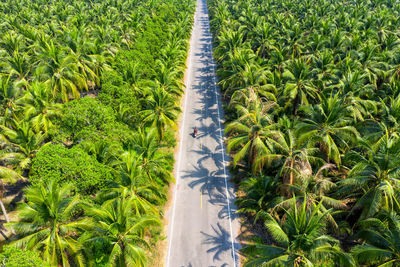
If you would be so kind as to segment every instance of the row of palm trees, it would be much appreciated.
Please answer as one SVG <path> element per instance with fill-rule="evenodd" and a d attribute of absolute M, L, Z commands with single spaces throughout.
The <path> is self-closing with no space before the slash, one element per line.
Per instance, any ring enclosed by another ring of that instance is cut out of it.
<path fill-rule="evenodd" d="M 23 237 L 11 243 L 15 246 L 30 250 L 40 251 L 42 258 L 52 266 L 68 266 L 72 264 L 79 266 L 92 265 L 97 262 L 101 262 L 102 258 L 107 258 L 106 264 L 110 266 L 145 266 L 147 261 L 146 250 L 151 247 L 146 240 L 146 235 L 150 226 L 161 224 L 157 211 L 150 215 L 146 206 L 144 212 L 138 209 L 136 197 L 130 197 L 119 192 L 117 196 L 100 204 L 86 203 L 80 199 L 78 195 L 72 195 L 71 185 L 57 185 L 54 181 L 42 187 L 28 187 L 25 191 L 27 202 L 22 203 L 18 210 L 19 221 L 8 223 L 7 226 Z M 91 251 L 86 248 L 93 248 L 97 246 L 102 250 L 102 255 L 90 255 Z M 82 214 L 78 218 L 76 214 Z"/>
<path fill-rule="evenodd" d="M 398 29 L 400 6 L 397 2 L 388 0 L 360 1 L 337 1 L 321 0 L 297 1 L 253 0 L 249 1 L 210 0 L 211 27 L 214 34 L 215 49 L 214 56 L 219 66 L 217 72 L 227 105 L 227 118 L 228 150 L 233 157 L 232 166 L 242 194 L 238 201 L 240 212 L 247 214 L 263 226 L 269 237 L 243 249 L 250 266 L 352 266 L 356 265 L 375 266 L 380 265 L 395 266 L 400 259 L 398 255 L 398 223 L 400 207 L 399 160 L 400 147 L 399 130 L 400 76 L 398 75 L 400 46 Z"/>
<path fill-rule="evenodd" d="M 51 266 L 146 266 L 153 249 L 161 234 L 162 207 L 166 201 L 168 184 L 172 181 L 173 151 L 180 98 L 183 91 L 183 76 L 194 7 L 193 1 L 137 1 L 68 1 L 49 2 L 41 0 L 29 1 L 0 2 L 0 13 L 3 19 L 0 28 L 0 169 L 1 193 L 5 193 L 4 184 L 22 179 L 35 183 L 24 189 L 24 198 L 16 210 L 17 220 L 11 222 L 1 198 L 0 205 L 7 222 L 5 227 L 14 234 L 9 245 L 38 252 L 40 257 Z M 107 170 L 109 179 L 89 194 L 79 194 L 74 179 L 81 177 L 61 177 L 73 172 L 69 170 L 54 172 L 54 179 L 66 182 L 40 181 L 40 169 L 51 172 L 52 164 L 36 167 L 36 157 L 42 149 L 62 144 L 67 149 L 73 148 L 86 153 Z M 100 110 L 104 112 L 104 127 L 99 127 L 94 114 Z M 71 133 L 70 125 L 78 125 Z M 86 101 L 91 96 L 95 101 Z"/>

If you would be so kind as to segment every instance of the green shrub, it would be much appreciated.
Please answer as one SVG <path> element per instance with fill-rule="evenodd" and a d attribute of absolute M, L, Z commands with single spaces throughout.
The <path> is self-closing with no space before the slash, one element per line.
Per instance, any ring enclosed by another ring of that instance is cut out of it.
<path fill-rule="evenodd" d="M 76 185 L 76 191 L 86 195 L 93 194 L 105 186 L 106 182 L 112 180 L 112 176 L 108 167 L 98 162 L 94 157 L 89 155 L 79 147 L 75 147 L 68 149 L 61 145 L 48 144 L 42 147 L 37 154 L 33 161 L 31 172 L 29 179 L 32 184 L 46 184 L 51 180 L 55 180 L 60 183 L 64 183 L 68 182 Z"/>
<path fill-rule="evenodd" d="M 85 140 L 89 140 L 95 142 L 101 140 L 106 140 L 110 142 L 116 141 L 120 141 L 124 142 L 130 138 L 131 133 L 128 126 L 116 121 L 115 113 L 111 107 L 101 103 L 96 99 L 89 97 L 85 97 L 80 99 L 69 102 L 64 105 L 62 112 L 62 116 L 56 123 L 57 129 L 52 132 L 54 142 L 68 144 L 71 142 L 75 144 Z"/>
<path fill-rule="evenodd" d="M 133 87 L 127 83 L 123 81 L 123 77 L 115 73 L 109 72 L 104 77 L 104 82 L 101 91 L 98 96 L 99 101 L 104 105 L 112 108 L 117 116 L 118 121 L 125 123 L 132 127 L 136 127 L 140 121 L 141 116 L 139 114 L 142 108 L 141 107 L 139 100 L 142 96 L 137 96 L 137 94 Z"/>
<path fill-rule="evenodd" d="M 105 124 L 113 123 L 115 120 L 114 113 L 112 109 L 99 103 L 99 101 L 93 98 L 89 97 L 85 97 L 78 100 L 72 101 L 64 105 L 63 110 L 63 114 L 61 124 L 62 128 L 69 133 L 79 132 L 85 129 L 90 129 L 96 131 L 102 130 Z"/>
<path fill-rule="evenodd" d="M 22 267 L 20 266 L 29 267 L 38 267 L 47 266 L 49 265 L 45 264 L 43 260 L 39 258 L 38 254 L 36 252 L 28 250 L 24 250 L 10 246 L 6 246 L 5 248 L 4 246 L 4 252 L 0 254 L 0 266 L 9 267 Z"/>

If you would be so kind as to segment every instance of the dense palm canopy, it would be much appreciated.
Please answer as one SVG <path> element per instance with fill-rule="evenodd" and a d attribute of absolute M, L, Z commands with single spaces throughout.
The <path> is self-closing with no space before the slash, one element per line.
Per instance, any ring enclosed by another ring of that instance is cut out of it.
<path fill-rule="evenodd" d="M 369 218 L 359 223 L 360 230 L 356 236 L 363 240 L 362 244 L 353 248 L 352 252 L 354 256 L 360 264 L 366 263 L 373 264 L 380 264 L 384 266 L 394 266 L 399 263 L 399 245 L 398 240 L 400 237 L 400 222 L 399 217 L 396 213 L 389 212 L 381 213 L 375 218 Z"/>
<path fill-rule="evenodd" d="M 351 126 L 350 116 L 346 105 L 344 105 L 342 100 L 339 99 L 339 95 L 327 98 L 323 98 L 320 104 L 314 106 L 306 105 L 302 107 L 302 111 L 304 114 L 304 118 L 299 125 L 298 130 L 300 132 L 302 139 L 313 140 L 310 142 L 315 142 L 319 145 L 322 152 L 326 153 L 327 157 L 326 161 L 329 163 L 331 160 L 340 166 L 341 162 L 341 153 L 340 148 L 347 148 L 349 147 L 348 143 L 355 140 L 358 135 L 358 133 L 355 127 Z"/>
<path fill-rule="evenodd" d="M 382 209 L 389 210 L 394 210 L 398 211 L 400 207 L 399 190 L 400 159 L 399 155 L 400 151 L 400 140 L 396 137 L 387 137 L 378 144 L 374 144 L 375 147 L 368 146 L 368 154 L 364 157 L 353 151 L 348 153 L 349 158 L 353 158 L 355 165 L 350 171 L 347 179 L 343 180 L 339 183 L 339 190 L 336 192 L 340 195 L 350 195 L 358 199 L 352 210 L 363 209 L 360 218 L 363 219 L 370 217 Z"/>
<path fill-rule="evenodd" d="M 146 254 L 145 249 L 149 248 L 149 244 L 145 241 L 146 228 L 150 226 L 160 224 L 159 219 L 155 216 L 147 215 L 143 216 L 136 214 L 133 208 L 133 199 L 121 197 L 105 202 L 101 207 L 93 206 L 86 209 L 86 213 L 92 220 L 87 227 L 92 230 L 91 237 L 85 242 L 99 242 L 104 244 L 109 247 L 108 262 L 110 266 L 146 266 Z"/>
<path fill-rule="evenodd" d="M 148 98 L 145 101 L 143 113 L 144 121 L 145 125 L 148 125 L 157 129 L 159 138 L 163 139 L 166 127 L 171 127 L 177 129 L 176 120 L 176 116 L 180 109 L 175 105 L 174 100 L 170 94 L 161 87 L 156 87 L 150 91 Z"/>
<path fill-rule="evenodd" d="M 73 262 L 78 266 L 84 266 L 85 262 L 83 255 L 83 246 L 76 239 L 76 232 L 80 225 L 84 225 L 84 222 L 79 220 L 73 220 L 73 214 L 80 202 L 78 196 L 71 197 L 71 192 L 72 186 L 66 185 L 60 188 L 55 182 L 53 182 L 44 187 L 31 187 L 26 189 L 26 193 L 27 203 L 23 203 L 19 209 L 20 222 L 13 222 L 8 224 L 21 238 L 14 242 L 13 245 L 26 249 L 33 249 L 41 252 L 43 258 L 53 265 L 63 265 L 68 266 Z"/>
<path fill-rule="evenodd" d="M 325 212 L 331 207 L 330 212 L 324 216 L 327 224 L 323 227 L 328 238 L 339 238 L 341 242 L 333 242 L 336 251 L 349 252 L 355 247 L 353 255 L 364 266 L 395 266 L 397 262 L 395 245 L 399 240 L 395 233 L 394 219 L 399 211 L 399 121 L 400 93 L 399 56 L 400 52 L 399 29 L 400 4 L 390 0 L 368 1 L 339 1 L 317 0 L 304 1 L 252 0 L 245 1 L 223 0 L 209 0 L 212 31 L 214 35 L 214 56 L 218 64 L 217 73 L 227 104 L 227 137 L 228 151 L 233 159 L 233 172 L 237 174 L 240 190 L 238 203 L 240 211 L 270 230 L 272 220 L 279 217 L 283 226 L 294 217 L 288 209 L 293 200 L 300 206 L 305 203 L 306 212 Z M 254 265 L 287 266 L 339 266 L 330 260 L 303 255 L 296 262 L 291 260 L 289 251 L 292 247 L 281 241 L 289 233 L 286 228 L 280 239 L 274 236 L 273 244 L 258 244 Z M 368 233 L 360 226 L 370 221 L 387 225 L 380 231 Z M 378 217 L 383 213 L 391 213 L 391 219 Z M 244 249 L 252 262 L 254 254 Z M 280 229 L 281 225 L 276 221 L 274 228 Z M 260 236 L 260 240 L 268 240 L 268 236 Z M 260 215 L 270 213 L 269 217 Z"/>
<path fill-rule="evenodd" d="M 298 207 L 294 198 L 289 210 L 285 210 L 285 217 L 278 221 L 268 213 L 264 214 L 264 223 L 266 228 L 276 242 L 277 246 L 258 244 L 248 246 L 245 250 L 249 251 L 254 258 L 248 262 L 245 266 L 311 266 L 315 263 L 320 263 L 333 264 L 334 259 L 345 266 L 355 266 L 353 259 L 345 253 L 341 252 L 339 241 L 328 235 L 324 234 L 326 227 L 326 217 L 331 211 L 320 212 L 320 204 L 312 210 L 307 209 L 307 201 L 305 201 Z"/>
<path fill-rule="evenodd" d="M 268 129 L 271 128 L 271 120 L 268 114 L 269 109 L 273 108 L 273 104 L 269 103 L 263 103 L 259 101 L 259 98 L 253 90 L 249 90 L 249 95 L 242 105 L 236 105 L 235 107 L 239 116 L 238 120 L 228 124 L 225 131 L 229 133 L 233 131 L 237 133 L 228 143 L 228 151 L 239 148 L 235 156 L 233 161 L 235 165 L 241 160 L 247 157 L 248 162 L 250 165 L 254 164 L 254 171 L 259 166 L 255 165 L 256 158 L 270 151 L 263 141 L 268 137 L 266 134 Z"/>
<path fill-rule="evenodd" d="M 0 3 L 0 165 L 1 193 L 8 193 L 4 184 L 27 179 L 32 185 L 26 189 L 20 205 L 15 214 L 16 220 L 6 226 L 16 234 L 11 245 L 27 250 L 37 250 L 42 259 L 52 266 L 146 266 L 161 235 L 162 206 L 166 203 L 168 185 L 172 180 L 173 156 L 181 96 L 183 92 L 183 78 L 195 4 L 192 0 L 145 1 L 137 0 L 76 1 L 8 0 Z M 7 222 L 12 218 L 6 213 L 14 208 L 1 200 L 0 205 Z"/>

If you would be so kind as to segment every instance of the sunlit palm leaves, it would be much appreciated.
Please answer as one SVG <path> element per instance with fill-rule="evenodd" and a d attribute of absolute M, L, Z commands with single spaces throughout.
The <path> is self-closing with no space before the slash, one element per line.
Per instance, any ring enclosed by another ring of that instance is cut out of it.
<path fill-rule="evenodd" d="M 52 121 L 61 115 L 61 109 L 62 105 L 58 103 L 53 103 L 48 87 L 44 84 L 34 82 L 28 89 L 24 96 L 18 99 L 17 103 L 22 106 L 24 116 L 27 121 L 30 121 L 36 133 L 42 131 L 46 133 L 54 126 Z"/>
<path fill-rule="evenodd" d="M 396 17 L 400 9 L 400 5 L 394 1 L 385 0 L 373 2 L 285 1 L 244 1 L 222 0 L 210 2 L 211 28 L 214 34 L 215 48 L 214 55 L 218 64 L 217 74 L 228 105 L 227 116 L 228 149 L 233 159 L 233 166 L 241 180 L 239 205 L 240 211 L 259 219 L 261 214 L 272 211 L 277 216 L 289 217 L 289 213 L 282 214 L 278 207 L 288 208 L 291 200 L 286 197 L 292 194 L 298 205 L 307 201 L 307 211 L 320 203 L 322 212 L 330 207 L 335 211 L 325 217 L 348 240 L 352 231 L 358 232 L 356 223 L 378 215 L 382 211 L 399 212 L 398 163 L 400 71 L 398 30 L 399 22 Z M 361 264 L 393 266 L 397 263 L 394 240 L 399 238 L 383 229 L 375 238 L 386 241 L 372 249 L 371 240 L 363 237 L 369 244 L 358 246 L 355 254 Z M 260 245 L 253 251 L 267 256 L 264 260 L 257 258 L 252 262 L 255 266 L 273 266 L 350 265 L 304 256 L 292 258 L 285 254 L 285 249 Z M 273 100 L 275 105 L 267 112 L 263 112 L 261 107 L 267 106 Z M 259 174 L 243 172 L 251 169 Z M 340 247 L 337 242 L 335 251 L 340 252 Z M 274 244 L 281 244 L 278 237 Z M 385 219 L 384 224 L 388 225 L 389 220 Z M 370 247 L 371 255 L 367 255 Z"/>
<path fill-rule="evenodd" d="M 326 217 L 331 211 L 320 212 L 320 204 L 311 209 L 307 209 L 307 200 L 298 206 L 294 200 L 293 200 L 289 210 L 285 210 L 286 218 L 279 220 L 275 219 L 269 214 L 265 212 L 265 227 L 276 242 L 277 246 L 258 244 L 248 246 L 244 251 L 250 254 L 252 258 L 245 266 L 313 266 L 313 263 L 326 262 L 326 263 L 336 261 L 348 266 L 356 266 L 352 257 L 341 251 L 338 240 L 330 236 L 325 234 Z"/>
<path fill-rule="evenodd" d="M 269 152 L 269 149 L 265 142 L 268 137 L 269 130 L 274 126 L 268 112 L 274 105 L 274 103 L 260 103 L 258 98 L 255 92 L 250 91 L 250 95 L 246 98 L 248 102 L 242 103 L 245 105 L 236 105 L 235 107 L 239 116 L 237 120 L 228 124 L 225 130 L 226 133 L 232 132 L 237 133 L 229 140 L 228 147 L 228 152 L 234 149 L 236 152 L 234 158 L 234 166 L 242 159 L 247 158 L 248 165 L 253 167 L 253 171 L 259 170 L 260 165 L 256 163 L 257 158 Z"/>
<path fill-rule="evenodd" d="M 308 139 L 318 144 L 323 152 L 327 155 L 327 162 L 329 163 L 331 159 L 337 164 L 341 164 L 341 148 L 345 148 L 350 147 L 358 135 L 356 128 L 352 126 L 348 108 L 343 102 L 338 95 L 331 97 L 322 99 L 321 104 L 314 106 L 303 106 L 302 110 L 305 114 L 305 118 L 299 125 L 298 130 L 302 135 L 303 140 Z"/>
<path fill-rule="evenodd" d="M 29 166 L 34 155 L 43 144 L 46 136 L 43 132 L 35 133 L 32 127 L 29 122 L 12 119 L 8 121 L 6 125 L 0 125 L 0 138 L 2 138 L 6 147 L 7 148 L 2 151 L 1 156 L 2 160 L 10 163 L 18 165 L 22 169 L 27 169 Z"/>
<path fill-rule="evenodd" d="M 63 50 L 52 42 L 48 43 L 44 43 L 42 47 L 38 48 L 41 50 L 40 57 L 42 60 L 37 70 L 37 74 L 40 78 L 40 80 L 46 83 L 50 87 L 54 97 L 60 96 L 64 101 L 68 101 L 71 98 L 80 98 L 79 90 L 86 89 L 87 91 L 88 87 L 84 75 L 80 73 L 78 63 L 72 55 L 66 55 Z"/>
<path fill-rule="evenodd" d="M 379 144 L 373 145 L 367 143 L 364 145 L 367 150 L 367 155 L 363 156 L 353 151 L 348 154 L 348 158 L 355 164 L 350 171 L 347 179 L 343 180 L 339 183 L 340 187 L 337 194 L 341 196 L 349 196 L 356 197 L 357 201 L 353 209 L 354 211 L 358 210 L 362 210 L 360 218 L 364 219 L 372 216 L 382 209 L 390 211 L 398 211 L 400 207 L 400 201 L 399 197 L 400 191 L 399 175 L 400 171 L 399 167 L 400 163 L 399 150 L 400 152 L 400 138 L 387 136 Z"/>
<path fill-rule="evenodd" d="M 148 98 L 144 100 L 145 108 L 143 112 L 143 121 L 146 125 L 154 127 L 157 129 L 158 136 L 161 140 L 163 138 L 167 127 L 171 127 L 172 129 L 176 129 L 177 127 L 176 121 L 178 112 L 181 110 L 177 107 L 174 100 L 171 95 L 166 92 L 162 87 L 156 87 L 150 90 Z"/>
<path fill-rule="evenodd" d="M 400 261 L 399 254 L 400 247 L 398 241 L 400 237 L 400 222 L 399 217 L 396 213 L 387 212 L 380 214 L 375 218 L 369 218 L 360 222 L 359 224 L 360 230 L 357 234 L 357 237 L 363 239 L 363 244 L 355 246 L 351 251 L 355 258 L 359 264 L 381 264 L 378 266 L 395 266 Z"/>
<path fill-rule="evenodd" d="M 183 90 L 183 76 L 195 5 L 193 1 L 126 1 L 86 2 L 82 1 L 49 3 L 41 0 L 16 2 L 7 0 L 0 3 L 0 11 L 3 20 L 0 24 L 0 173 L 2 179 L 29 177 L 31 162 L 40 148 L 47 143 L 59 143 L 65 133 L 60 126 L 63 118 L 62 107 L 65 102 L 87 95 L 94 97 L 106 91 L 106 86 L 125 87 L 127 96 L 109 112 L 118 126 L 110 139 L 93 142 L 79 138 L 75 144 L 64 142 L 66 146 L 78 146 L 106 167 L 110 173 L 106 188 L 94 196 L 86 196 L 89 202 L 94 201 L 101 206 L 89 205 L 91 219 L 85 219 L 85 225 L 78 224 L 84 218 L 83 207 L 76 209 L 78 196 L 74 192 L 59 185 L 52 184 L 45 187 L 31 187 L 26 192 L 27 202 L 21 205 L 20 214 L 21 222 L 9 224 L 17 233 L 15 245 L 40 251 L 42 257 L 54 266 L 74 266 L 91 265 L 107 258 L 112 266 L 145 266 L 150 247 L 159 236 L 160 207 L 166 202 L 166 186 L 173 180 L 172 173 L 173 158 L 171 150 L 175 142 L 173 133 L 177 128 L 177 119 L 180 111 L 179 103 Z M 88 238 L 102 239 L 110 251 L 97 251 L 92 242 L 85 243 Z M 100 216 L 96 209 L 117 213 L 115 220 Z M 123 141 L 118 138 L 120 128 L 127 136 L 134 137 Z M 130 56 L 129 62 L 117 62 L 119 57 Z M 0 202 L 6 217 L 5 206 Z M 115 232 L 117 224 L 120 231 Z M 130 102 L 135 102 L 134 109 Z"/>
<path fill-rule="evenodd" d="M 108 253 L 108 264 L 112 266 L 146 266 L 146 254 L 145 249 L 149 247 L 145 239 L 146 230 L 153 225 L 159 225 L 160 221 L 154 216 L 137 216 L 132 206 L 133 198 L 119 198 L 109 201 L 98 207 L 94 206 L 87 208 L 86 214 L 93 218 L 88 228 L 92 231 L 92 237 L 86 242 L 100 242 L 109 246 L 110 250 Z"/>
<path fill-rule="evenodd" d="M 58 265 L 69 266 L 72 262 L 78 266 L 84 266 L 85 260 L 83 256 L 83 246 L 75 239 L 78 227 L 86 224 L 81 221 L 73 220 L 73 213 L 76 209 L 79 202 L 78 196 L 72 197 L 70 193 L 72 188 L 69 186 L 60 186 L 55 183 L 51 183 L 42 187 L 30 187 L 25 190 L 27 203 L 23 203 L 19 208 L 19 215 L 20 221 L 7 224 L 7 226 L 15 231 L 21 238 L 11 244 L 15 246 L 39 251 L 44 259 L 52 265 Z"/>

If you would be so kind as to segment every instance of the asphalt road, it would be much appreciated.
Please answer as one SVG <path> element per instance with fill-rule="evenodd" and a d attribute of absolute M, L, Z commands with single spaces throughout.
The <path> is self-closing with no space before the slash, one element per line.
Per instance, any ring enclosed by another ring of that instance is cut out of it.
<path fill-rule="evenodd" d="M 236 239 L 239 229 L 239 223 L 235 214 L 236 208 L 234 204 L 234 187 L 229 181 L 230 176 L 226 167 L 228 159 L 223 144 L 223 109 L 221 105 L 220 92 L 216 86 L 215 67 L 212 56 L 212 42 L 209 27 L 208 11 L 205 0 L 197 0 L 197 7 L 194 28 L 192 33 L 188 67 L 186 79 L 186 89 L 181 126 L 180 150 L 178 155 L 176 167 L 176 181 L 172 206 L 166 215 L 169 219 L 168 232 L 168 250 L 166 258 L 166 267 L 239 266 L 238 253 L 239 245 Z M 194 139 L 193 134 L 194 127 L 198 128 L 198 136 Z"/>

